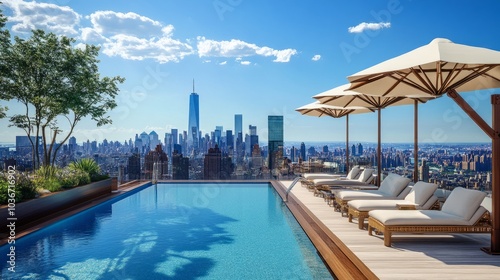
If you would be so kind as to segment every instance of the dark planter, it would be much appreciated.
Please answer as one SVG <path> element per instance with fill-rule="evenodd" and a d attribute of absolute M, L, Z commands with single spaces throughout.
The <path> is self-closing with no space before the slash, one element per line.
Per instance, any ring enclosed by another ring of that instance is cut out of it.
<path fill-rule="evenodd" d="M 14 210 L 15 216 L 9 216 L 8 208 L 4 208 L 0 209 L 0 220 L 3 221 L 12 222 L 6 218 L 18 218 L 15 220 L 16 228 L 20 228 L 32 222 L 81 203 L 111 192 L 112 179 L 111 178 L 100 181 L 91 183 L 87 185 L 77 187 L 47 196 L 23 202 L 17 203 Z M 0 227 L 0 233 L 5 233 L 9 231 L 9 228 L 5 227 Z"/>

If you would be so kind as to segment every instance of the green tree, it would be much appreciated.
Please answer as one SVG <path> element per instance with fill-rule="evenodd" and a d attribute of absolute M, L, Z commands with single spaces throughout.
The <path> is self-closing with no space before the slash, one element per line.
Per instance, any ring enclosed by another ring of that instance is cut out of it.
<path fill-rule="evenodd" d="M 10 46 L 10 34 L 8 30 L 4 29 L 7 19 L 3 14 L 3 12 L 0 8 L 0 57 Z M 2 85 L 2 78 L 8 69 L 8 68 L 4 60 L 0 60 L 0 88 Z M 6 117 L 6 112 L 8 108 L 0 105 L 0 119 Z M 6 100 L 7 98 L 0 89 L 0 100 Z M 1 5 L 3 3 L 1 2 L 0 2 Z"/>
<path fill-rule="evenodd" d="M 15 99 L 25 106 L 24 112 L 10 117 L 11 126 L 23 129 L 30 140 L 33 148 L 33 160 L 37 169 L 40 165 L 53 167 L 59 148 L 68 140 L 77 124 L 84 118 L 89 117 L 100 126 L 113 122 L 106 113 L 116 106 L 115 98 L 118 93 L 118 83 L 122 83 L 124 79 L 118 76 L 114 77 L 100 77 L 98 69 L 98 61 L 99 47 L 88 45 L 77 47 L 73 46 L 76 40 L 64 36 L 60 36 L 40 30 L 34 30 L 31 37 L 25 40 L 16 36 L 12 45 L 3 55 L 1 59 L 10 66 L 4 75 L 3 86 L 1 90 L 7 99 Z M 66 131 L 61 130 L 58 121 L 66 120 L 70 128 Z M 43 161 L 39 155 L 39 136 L 42 137 Z M 58 135 L 62 140 L 56 146 Z M 35 136 L 33 142 L 31 136 Z"/>

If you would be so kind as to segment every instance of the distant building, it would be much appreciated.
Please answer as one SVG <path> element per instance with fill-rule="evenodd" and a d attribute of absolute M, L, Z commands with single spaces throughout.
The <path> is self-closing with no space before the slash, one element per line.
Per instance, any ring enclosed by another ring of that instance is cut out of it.
<path fill-rule="evenodd" d="M 173 144 L 179 144 L 178 133 L 178 129 L 171 129 L 171 132 Z"/>
<path fill-rule="evenodd" d="M 199 95 L 195 91 L 194 84 L 193 80 L 193 91 L 190 96 L 189 101 L 189 112 L 187 136 L 187 143 L 189 147 L 193 147 L 196 151 L 198 149 L 199 141 L 200 120 L 199 117 Z"/>
<path fill-rule="evenodd" d="M 283 120 L 283 116 L 268 116 L 268 166 L 270 170 L 272 170 L 281 166 L 283 158 L 284 133 Z"/>
<path fill-rule="evenodd" d="M 180 153 L 179 154 L 177 150 L 174 150 L 172 156 L 172 179 L 177 180 L 188 180 L 189 178 L 189 158 L 185 157 Z"/>
<path fill-rule="evenodd" d="M 422 159 L 422 163 L 419 169 L 419 180 L 425 182 L 429 182 L 429 166 L 427 165 L 427 161 L 426 159 Z"/>
<path fill-rule="evenodd" d="M 232 130 L 226 130 L 226 144 L 227 150 L 231 155 L 234 151 L 234 139 L 233 135 Z"/>
<path fill-rule="evenodd" d="M 152 179 L 154 170 L 156 164 L 158 172 L 158 178 L 162 179 L 168 177 L 168 157 L 162 149 L 162 145 L 157 145 L 154 151 L 150 151 L 145 155 L 144 164 L 144 175 L 145 179 Z"/>
<path fill-rule="evenodd" d="M 243 127 L 242 122 L 243 124 L 243 118 L 241 114 L 235 114 L 234 119 L 235 124 L 234 135 L 234 154 L 235 162 L 241 162 L 244 155 L 243 136 Z"/>
<path fill-rule="evenodd" d="M 140 155 L 136 148 L 136 152 L 131 155 L 128 159 L 127 172 L 128 170 L 128 179 L 131 180 L 136 180 L 141 179 L 141 160 Z"/>
<path fill-rule="evenodd" d="M 300 157 L 303 161 L 306 160 L 306 148 L 304 142 L 302 142 L 300 146 Z"/>
<path fill-rule="evenodd" d="M 160 143 L 158 135 L 155 131 L 151 131 L 149 135 L 149 139 L 150 149 L 152 149 L 156 147 Z"/>
<path fill-rule="evenodd" d="M 210 148 L 205 155 L 204 160 L 204 164 L 203 171 L 204 169 L 203 178 L 206 180 L 212 180 L 229 179 L 232 172 L 232 163 L 230 157 L 224 156 L 217 145 L 213 148 Z"/>
<path fill-rule="evenodd" d="M 204 179 L 209 180 L 216 180 L 220 179 L 221 175 L 222 154 L 220 150 L 216 144 L 215 148 L 210 148 L 206 154 L 205 153 L 204 162 Z"/>
<path fill-rule="evenodd" d="M 145 132 L 142 132 L 140 135 L 140 139 L 142 142 L 142 147 L 140 148 L 140 152 L 143 153 L 149 151 L 150 143 L 150 139 L 149 135 Z"/>
<path fill-rule="evenodd" d="M 22 157 L 33 154 L 32 153 L 32 142 L 34 146 L 35 144 L 36 146 L 36 137 L 34 136 L 29 136 L 31 137 L 25 136 L 16 136 L 16 152 L 18 156 Z M 39 147 L 42 148 L 43 146 L 42 138 L 40 135 L 38 138 Z M 43 150 L 39 149 L 41 153 L 42 151 Z"/>

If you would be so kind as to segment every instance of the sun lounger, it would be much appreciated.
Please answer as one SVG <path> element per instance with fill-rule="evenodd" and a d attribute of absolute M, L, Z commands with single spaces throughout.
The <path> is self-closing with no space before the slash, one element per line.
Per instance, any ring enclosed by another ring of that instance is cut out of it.
<path fill-rule="evenodd" d="M 345 211 L 347 214 L 348 204 L 347 206 L 348 201 L 362 199 L 368 200 L 369 199 L 401 199 L 405 197 L 411 190 L 408 186 L 410 179 L 401 176 L 396 174 L 390 173 L 382 182 L 380 187 L 376 190 L 343 190 L 337 191 L 335 195 L 336 209 L 340 211 L 343 214 Z"/>
<path fill-rule="evenodd" d="M 490 216 L 490 212 L 483 206 L 481 205 L 486 195 L 484 192 L 457 187 L 451 193 L 443 205 L 441 210 L 408 210 L 404 211 L 394 210 L 374 210 L 369 212 L 368 227 L 368 234 L 372 235 L 373 228 L 384 235 L 384 245 L 390 247 L 393 233 L 490 233 L 492 229 Z"/>
<path fill-rule="evenodd" d="M 354 186 L 369 185 L 370 183 L 373 179 L 374 174 L 373 174 L 375 170 L 370 168 L 365 168 L 367 169 L 362 170 L 358 178 L 356 179 L 347 179 L 349 178 L 343 179 L 332 178 L 328 179 L 313 179 L 313 185 L 316 186 L 326 186 L 331 187 L 338 186 L 336 187 L 350 186 Z"/>
<path fill-rule="evenodd" d="M 311 191 L 313 191 L 315 196 L 321 195 L 325 191 L 329 191 L 328 186 L 315 185 L 313 181 L 318 179 L 337 180 L 352 180 L 357 179 L 362 172 L 360 166 L 354 166 L 347 175 L 348 176 L 344 176 L 337 174 L 315 173 L 307 173 L 303 174 L 304 180 L 301 181 L 302 185 L 306 187 Z"/>
<path fill-rule="evenodd" d="M 382 209 L 393 210 L 426 209 L 439 209 L 439 204 L 438 197 L 434 195 L 438 187 L 436 184 L 419 181 L 415 185 L 410 187 L 411 191 L 402 199 L 388 199 L 364 200 L 366 199 L 348 201 L 348 214 L 349 222 L 352 222 L 352 218 L 357 218 L 359 229 L 363 229 L 364 225 L 364 221 L 368 216 L 369 211 Z"/>
<path fill-rule="evenodd" d="M 340 179 L 336 178 L 326 179 L 314 179 L 312 187 L 314 191 L 315 196 L 323 196 L 324 193 L 331 191 L 332 188 L 355 188 L 378 189 L 378 187 L 368 184 L 373 181 L 373 175 L 374 169 L 369 169 L 369 168 L 361 171 L 357 179 Z"/>
<path fill-rule="evenodd" d="M 314 186 L 313 180 L 318 179 L 328 179 L 332 180 L 341 179 L 341 180 L 345 179 L 350 180 L 357 179 L 358 177 L 361 173 L 361 168 L 358 166 L 354 166 L 349 172 L 346 176 L 339 174 L 317 173 L 305 173 L 301 176 L 305 179 L 301 182 L 308 186 Z"/>

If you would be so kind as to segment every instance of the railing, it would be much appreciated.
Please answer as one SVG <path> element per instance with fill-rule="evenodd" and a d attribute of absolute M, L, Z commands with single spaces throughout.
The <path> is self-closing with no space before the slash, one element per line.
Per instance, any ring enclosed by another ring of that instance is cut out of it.
<path fill-rule="evenodd" d="M 303 179 L 303 177 L 299 176 L 300 177 L 296 177 L 288 188 L 287 188 L 285 196 L 285 200 L 283 201 L 288 202 L 288 196 L 290 192 L 295 185 L 297 183 Z"/>

